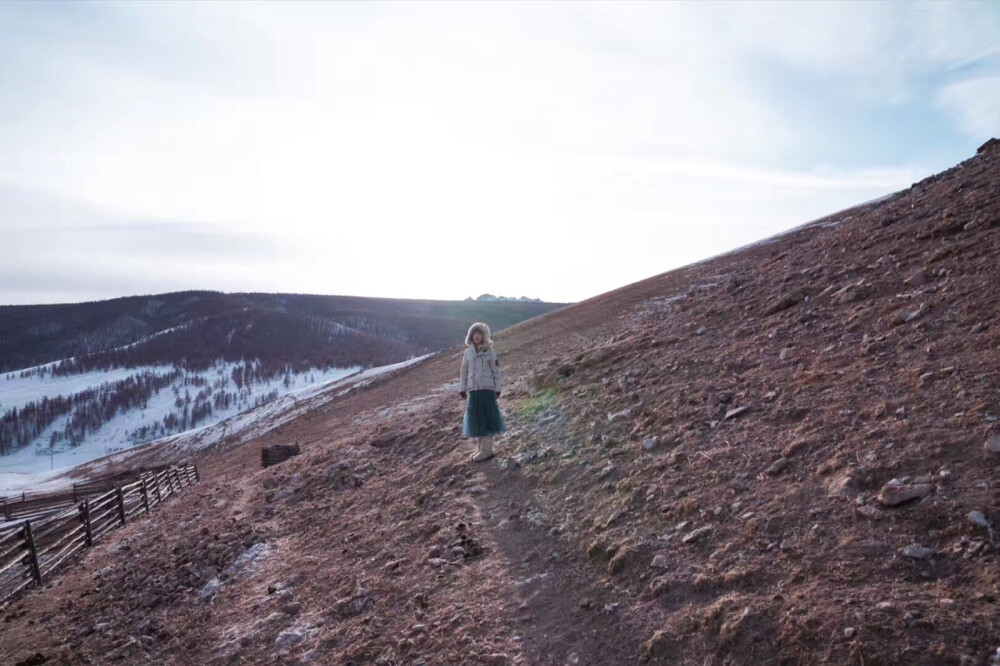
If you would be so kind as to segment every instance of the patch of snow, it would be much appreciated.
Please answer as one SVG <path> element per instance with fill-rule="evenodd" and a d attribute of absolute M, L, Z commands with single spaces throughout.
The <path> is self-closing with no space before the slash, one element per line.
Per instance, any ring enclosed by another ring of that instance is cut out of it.
<path fill-rule="evenodd" d="M 0 374 L 0 413 L 16 408 L 20 409 L 32 402 L 40 400 L 45 397 L 68 396 L 99 386 L 104 383 L 111 383 L 125 379 L 130 376 L 148 371 L 161 376 L 173 371 L 173 366 L 139 366 L 132 368 L 118 368 L 106 371 L 101 370 L 65 376 L 53 376 L 48 373 L 43 375 L 35 374 L 22 378 L 19 371 Z"/>
<path fill-rule="evenodd" d="M 333 400 L 370 384 L 381 376 L 420 363 L 435 354 L 431 353 L 394 364 L 372 368 L 352 374 L 346 377 L 310 386 L 291 392 L 273 401 L 220 422 L 198 428 L 152 442 L 142 446 L 164 445 L 159 454 L 163 459 L 173 457 L 180 452 L 195 451 L 223 444 L 235 446 L 259 437 L 308 411 L 316 409 Z M 128 452 L 109 457 L 109 462 L 121 462 Z M 229 443 L 224 441 L 233 438 Z"/>
<path fill-rule="evenodd" d="M 62 431 L 70 415 L 59 416 L 32 443 L 9 455 L 0 457 L 0 495 L 26 490 L 53 489 L 73 483 L 71 479 L 54 478 L 59 474 L 81 464 L 112 454 L 119 456 L 138 446 L 131 434 L 143 426 L 163 422 L 164 417 L 177 410 L 175 388 L 182 397 L 188 389 L 194 397 L 200 387 L 184 385 L 185 378 L 202 377 L 211 386 L 217 379 L 229 380 L 225 391 L 236 391 L 232 381 L 232 369 L 242 363 L 220 363 L 205 371 L 199 372 L 184 372 L 174 383 L 152 395 L 147 402 L 145 409 L 137 408 L 124 412 L 120 412 L 94 432 L 89 432 L 79 447 L 66 446 L 64 441 L 53 453 L 49 451 L 48 441 L 53 432 Z M 373 377 L 387 370 L 377 367 L 361 373 L 357 367 L 344 368 L 314 369 L 289 376 L 289 386 L 284 386 L 284 378 L 279 376 L 266 383 L 246 385 L 240 394 L 240 399 L 225 409 L 213 409 L 212 414 L 197 428 L 185 431 L 182 435 L 190 435 L 253 410 L 254 400 L 277 390 L 279 402 L 282 396 L 293 396 L 292 401 L 300 400 L 347 377 Z M 90 373 L 65 377 L 37 376 L 7 378 L 6 374 L 0 376 L 0 402 L 3 411 L 46 397 L 67 396 L 112 381 L 117 381 L 149 369 L 143 367 Z M 165 374 L 174 371 L 173 367 L 160 366 L 159 370 Z M 161 442 L 179 436 L 175 434 L 157 439 Z"/>

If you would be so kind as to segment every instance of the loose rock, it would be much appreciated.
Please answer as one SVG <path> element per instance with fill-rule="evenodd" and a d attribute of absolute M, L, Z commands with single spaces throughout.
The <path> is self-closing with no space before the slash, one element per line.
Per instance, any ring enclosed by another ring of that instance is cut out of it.
<path fill-rule="evenodd" d="M 712 526 L 704 526 L 691 531 L 682 538 L 682 543 L 687 544 L 693 543 L 713 530 Z"/>
<path fill-rule="evenodd" d="M 974 510 L 968 514 L 968 520 L 974 525 L 988 529 L 991 525 L 982 511 Z"/>
<path fill-rule="evenodd" d="M 767 468 L 766 473 L 769 475 L 774 476 L 778 475 L 786 469 L 788 465 L 788 461 L 787 458 L 781 457 L 776 460 Z"/>
<path fill-rule="evenodd" d="M 728 410 L 723 418 L 723 422 L 724 421 L 737 417 L 743 414 L 749 410 L 749 406 L 744 406 Z"/>
<path fill-rule="evenodd" d="M 905 556 L 913 559 L 926 560 L 932 559 L 936 553 L 934 549 L 922 546 L 918 544 L 912 544 L 902 548 L 902 554 Z"/>
<path fill-rule="evenodd" d="M 894 484 L 890 483 L 883 487 L 879 495 L 878 499 L 881 504 L 885 506 L 898 506 L 907 502 L 925 497 L 931 494 L 934 490 L 934 486 L 928 483 L 906 484 Z"/>

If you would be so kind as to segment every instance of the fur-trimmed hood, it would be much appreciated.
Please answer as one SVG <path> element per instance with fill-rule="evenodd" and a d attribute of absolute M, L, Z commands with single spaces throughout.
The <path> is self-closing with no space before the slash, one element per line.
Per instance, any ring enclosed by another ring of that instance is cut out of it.
<path fill-rule="evenodd" d="M 473 346 L 473 335 L 477 330 L 480 331 L 484 339 L 484 346 L 487 348 L 491 348 L 493 343 L 489 326 L 485 323 L 481 322 L 476 322 L 471 325 L 468 331 L 465 341 L 467 346 Z"/>

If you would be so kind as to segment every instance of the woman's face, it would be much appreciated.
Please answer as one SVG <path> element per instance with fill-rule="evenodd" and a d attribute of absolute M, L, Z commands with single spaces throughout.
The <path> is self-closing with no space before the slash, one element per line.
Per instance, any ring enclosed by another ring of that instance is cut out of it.
<path fill-rule="evenodd" d="M 473 341 L 477 346 L 482 344 L 483 340 L 483 336 L 481 332 L 477 330 L 473 334 Z"/>

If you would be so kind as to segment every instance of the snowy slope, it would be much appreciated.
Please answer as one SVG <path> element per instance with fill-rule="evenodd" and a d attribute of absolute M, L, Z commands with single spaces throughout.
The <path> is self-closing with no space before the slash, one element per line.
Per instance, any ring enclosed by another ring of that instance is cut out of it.
<path fill-rule="evenodd" d="M 366 386 L 381 376 L 419 363 L 433 356 L 432 353 L 390 365 L 377 367 L 352 374 L 346 377 L 306 387 L 288 393 L 276 400 L 223 421 L 158 440 L 150 444 L 164 445 L 159 454 L 162 459 L 173 459 L 180 453 L 197 451 L 215 445 L 237 446 L 253 439 L 305 413 L 359 388 Z M 124 461 L 128 453 L 109 455 L 106 463 L 116 463 Z"/>
<path fill-rule="evenodd" d="M 150 442 L 134 445 L 129 442 L 128 434 L 140 425 L 160 418 L 174 408 L 175 395 L 170 388 L 160 392 L 150 400 L 147 409 L 120 414 L 87 439 L 82 445 L 48 456 L 46 446 L 32 446 L 0 459 L 0 495 L 29 490 L 51 490 L 70 485 L 75 480 L 64 475 L 78 465 L 108 456 L 105 460 L 90 469 L 89 474 L 99 474 L 103 465 L 124 461 L 131 451 L 165 443 L 162 454 L 166 458 L 183 451 L 193 451 L 217 444 L 228 438 L 237 443 L 245 442 L 337 397 L 364 386 L 382 375 L 417 363 L 432 355 L 428 354 L 396 364 L 372 368 L 362 371 L 358 368 L 319 370 L 292 376 L 288 387 L 280 380 L 250 387 L 253 391 L 246 401 L 229 409 L 214 411 L 210 420 L 198 427 Z M 277 399 L 257 407 L 246 408 L 253 398 L 273 390 L 280 392 Z M 193 375 L 225 377 L 231 372 L 231 364 L 221 364 L 205 373 L 187 373 Z M 60 418 L 38 440 L 43 443 L 50 430 L 60 427 Z"/>
<path fill-rule="evenodd" d="M 46 397 L 69 396 L 100 385 L 105 382 L 113 382 L 123 380 L 132 375 L 148 371 L 162 376 L 174 370 L 169 366 L 141 366 L 132 368 L 120 368 L 104 371 L 97 371 L 65 376 L 53 376 L 47 373 L 43 374 L 36 373 L 26 377 L 19 376 L 21 370 L 0 375 L 0 413 L 15 408 L 20 409 L 29 403 Z"/>
<path fill-rule="evenodd" d="M 33 489 L 54 473 L 59 473 L 82 463 L 141 444 L 133 435 L 140 427 L 162 422 L 166 415 L 177 412 L 175 401 L 187 390 L 194 394 L 198 388 L 185 384 L 185 379 L 202 378 L 210 383 L 228 379 L 237 363 L 220 363 L 204 372 L 185 372 L 170 386 L 152 395 L 144 409 L 135 409 L 118 413 L 96 431 L 88 434 L 80 446 L 70 447 L 64 443 L 51 452 L 48 444 L 50 435 L 63 429 L 69 415 L 60 416 L 29 445 L 12 454 L 0 457 L 0 495 L 29 487 Z M 92 372 L 64 377 L 38 376 L 20 377 L 14 372 L 0 377 L 0 413 L 45 397 L 68 396 L 148 370 L 164 375 L 174 371 L 173 367 L 161 366 L 157 368 L 116 369 L 106 372 Z M 325 369 L 290 375 L 288 387 L 280 377 L 264 383 L 246 385 L 240 393 L 240 399 L 227 408 L 214 410 L 201 427 L 217 423 L 254 407 L 256 402 L 274 391 L 280 396 L 301 391 L 312 386 L 321 386 L 358 372 L 360 367 Z M 57 485 L 58 481 L 52 480 L 47 485 Z"/>

